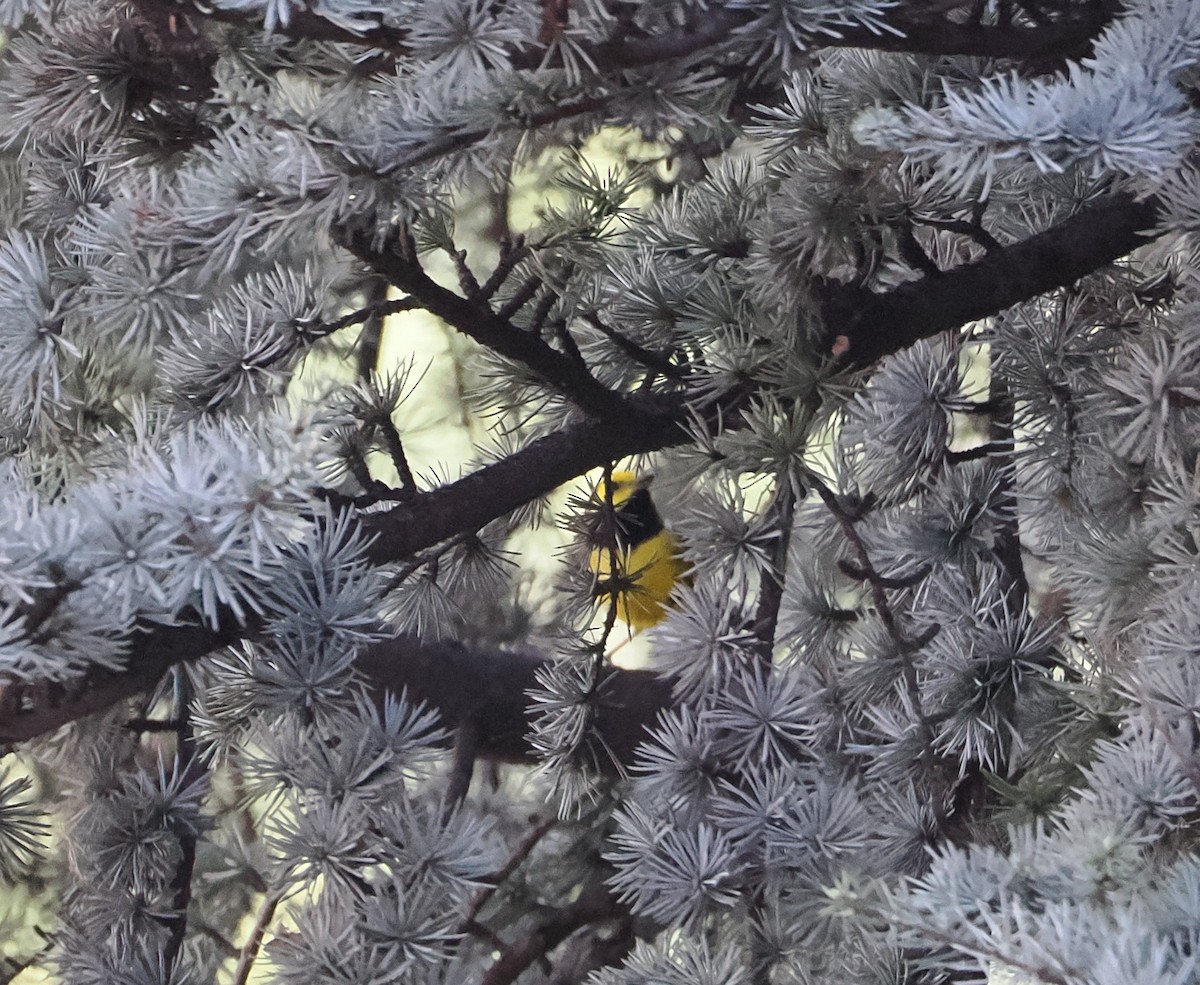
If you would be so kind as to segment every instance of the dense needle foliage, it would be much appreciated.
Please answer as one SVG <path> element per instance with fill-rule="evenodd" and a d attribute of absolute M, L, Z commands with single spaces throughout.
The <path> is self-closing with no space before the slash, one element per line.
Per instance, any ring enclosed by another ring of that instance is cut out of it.
<path fill-rule="evenodd" d="M 738 985 L 971 981 L 1006 973 L 1056 985 L 1175 985 L 1200 976 L 1200 387 L 1200 3 L 1182 0 L 0 0 L 5 29 L 0 125 L 0 879 L 4 975 L 47 973 L 66 983 L 226 982 Z M 628 463 L 657 472 L 656 495 L 692 569 L 665 620 L 647 632 L 650 670 L 621 669 L 615 595 L 637 581 L 612 548 L 612 503 L 559 486 Z M 412 397 L 421 369 L 377 362 L 387 317 L 419 308 L 439 317 L 463 340 L 447 355 L 480 447 L 461 475 L 410 461 L 405 442 L 426 414 Z M 516 174 L 556 159 L 553 196 L 533 228 L 513 232 L 506 207 Z M 566 531 L 553 592 L 526 576 L 515 552 L 538 521 Z M 607 171 L 581 149 L 617 127 L 644 140 L 637 160 Z M 463 235 L 464 202 L 488 202 L 490 244 Z M 600 579 L 587 564 L 598 548 L 613 554 Z"/>

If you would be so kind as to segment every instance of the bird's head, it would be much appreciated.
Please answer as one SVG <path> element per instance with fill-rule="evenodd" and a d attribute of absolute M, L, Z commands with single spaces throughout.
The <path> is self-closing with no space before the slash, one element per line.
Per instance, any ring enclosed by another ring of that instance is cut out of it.
<path fill-rule="evenodd" d="M 611 474 L 611 500 L 613 507 L 618 509 L 638 492 L 642 490 L 648 489 L 653 479 L 653 474 L 649 473 L 639 474 L 626 470 L 614 470 Z M 608 503 L 608 482 L 602 478 L 597 485 L 595 492 L 595 498 L 601 503 Z"/>

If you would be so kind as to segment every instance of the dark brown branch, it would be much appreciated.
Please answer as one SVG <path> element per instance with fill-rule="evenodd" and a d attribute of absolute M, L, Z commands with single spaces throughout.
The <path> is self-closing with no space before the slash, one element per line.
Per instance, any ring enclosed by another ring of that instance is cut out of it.
<path fill-rule="evenodd" d="M 535 687 L 535 674 L 547 659 L 546 655 L 471 648 L 451 641 L 428 642 L 401 636 L 370 647 L 355 665 L 371 686 L 378 702 L 387 694 L 405 694 L 410 701 L 421 701 L 437 711 L 445 727 L 453 733 L 466 726 L 473 732 L 475 754 L 482 759 L 510 762 L 533 762 L 536 755 L 529 741 L 536 709 L 531 706 L 527 693 Z M 597 758 L 597 767 L 610 774 L 632 763 L 635 751 L 661 711 L 671 706 L 671 682 L 651 672 L 625 670 L 608 666 L 600 671 L 602 682 L 592 698 L 592 725 L 612 756 Z"/>
<path fill-rule="evenodd" d="M 574 985 L 591 980 L 590 975 L 593 971 L 622 964 L 628 956 L 638 938 L 638 926 L 648 922 L 634 918 L 631 914 L 613 921 L 606 922 L 606 926 L 579 935 L 556 957 L 553 972 L 546 981 L 546 985 Z M 645 932 L 646 937 L 653 937 L 658 928 Z"/>
<path fill-rule="evenodd" d="M 459 724 L 454 733 L 452 765 L 443 805 L 443 819 L 448 820 L 467 796 L 474 773 L 474 766 L 479 753 L 477 731 L 472 720 L 468 720 Z"/>
<path fill-rule="evenodd" d="M 1004 574 L 1006 590 L 1011 593 L 1011 603 L 1025 609 L 1029 601 L 1029 584 L 1020 547 L 1020 526 L 1017 505 L 1016 480 L 1017 469 L 1014 424 L 1015 408 L 993 348 L 991 359 L 990 400 L 999 406 L 992 417 L 988 445 L 1000 449 L 993 457 L 999 473 L 998 497 L 1006 511 L 996 530 L 994 550 L 997 562 Z"/>
<path fill-rule="evenodd" d="M 959 450 L 946 450 L 943 454 L 944 461 L 950 464 L 958 464 L 1011 454 L 1013 447 L 1012 440 L 999 440 L 994 442 L 990 441 L 982 444 Z"/>
<path fill-rule="evenodd" d="M 514 316 L 531 301 L 543 284 L 540 278 L 531 276 L 521 283 L 513 293 L 502 305 L 497 313 L 497 317 L 507 320 Z"/>
<path fill-rule="evenodd" d="M 188 913 L 192 897 L 192 884 L 197 854 L 198 832 L 183 827 L 178 834 L 179 856 L 170 886 L 173 896 L 170 913 L 164 922 L 170 934 L 163 950 L 163 960 L 166 969 L 175 969 L 188 930 Z M 181 669 L 176 671 L 176 687 L 174 716 L 177 723 L 175 761 L 171 782 L 177 777 L 182 786 L 201 782 L 207 771 L 206 764 L 198 758 L 190 706 L 192 698 L 192 690 L 186 674 Z"/>
<path fill-rule="evenodd" d="M 777 478 L 778 486 L 772 506 L 772 525 L 775 529 L 776 539 L 771 566 L 762 572 L 760 593 L 754 621 L 754 631 L 759 666 L 769 674 L 773 658 L 779 614 L 785 587 L 787 563 L 796 506 L 796 493 L 788 475 L 781 473 Z"/>
<path fill-rule="evenodd" d="M 398 288 L 418 299 L 423 307 L 475 341 L 500 355 L 526 367 L 591 416 L 623 416 L 629 411 L 624 397 L 609 390 L 597 381 L 578 361 L 548 345 L 539 335 L 523 331 L 492 310 L 490 305 L 469 300 L 434 282 L 400 243 L 393 250 L 377 251 L 372 246 L 372 233 L 365 231 L 345 231 L 341 238 L 344 245 Z"/>
<path fill-rule="evenodd" d="M 1043 71 L 1057 70 L 1065 60 L 1089 56 L 1094 38 L 1123 8 L 1116 0 L 1107 0 L 1079 10 L 1078 14 L 1036 26 L 958 22 L 928 12 L 927 0 L 911 0 L 892 9 L 880 20 L 896 33 L 852 26 L 842 27 L 836 36 L 821 34 L 810 39 L 810 47 L 849 47 L 939 55 L 968 55 L 1024 61 Z M 736 31 L 752 21 L 753 13 L 712 4 L 693 24 L 665 34 L 617 37 L 584 50 L 601 72 L 655 65 L 665 60 L 684 59 L 739 45 Z M 297 40 L 334 41 L 379 49 L 399 58 L 408 55 L 407 29 L 374 26 L 357 33 L 334 24 L 307 10 L 293 10 L 288 24 L 277 27 L 279 33 Z M 140 8 L 240 24 L 258 21 L 257 11 L 225 9 L 178 0 L 137 0 Z M 546 63 L 553 37 L 544 36 L 509 53 L 511 65 L 520 69 L 534 69 Z"/>
<path fill-rule="evenodd" d="M 836 346 L 846 367 L 867 367 L 883 356 L 903 350 L 918 341 L 995 314 L 1025 300 L 1071 284 L 1153 240 L 1153 236 L 1145 232 L 1156 224 L 1156 203 L 1152 200 L 1138 201 L 1128 194 L 1117 194 L 1086 207 L 1054 227 L 967 264 L 905 284 L 881 294 L 856 286 L 826 281 L 817 288 L 830 352 L 835 351 L 835 341 L 842 338 L 846 344 Z"/>
<path fill-rule="evenodd" d="M 39 590 L 33 593 L 33 599 L 23 612 L 25 632 L 32 638 L 36 638 L 41 627 L 56 611 L 61 603 L 82 586 L 82 582 L 75 578 L 67 578 L 60 573 L 54 577 L 62 579 L 51 587 Z"/>
<path fill-rule="evenodd" d="M 500 240 L 500 256 L 492 273 L 480 289 L 480 300 L 487 300 L 494 296 L 520 262 L 533 253 L 522 233 L 510 238 L 506 237 Z"/>
<path fill-rule="evenodd" d="M 461 292 L 468 300 L 478 304 L 483 299 L 481 288 L 473 272 L 467 263 L 467 251 L 463 249 L 451 249 L 448 254 L 454 264 Z"/>
<path fill-rule="evenodd" d="M 865 574 L 876 612 L 901 659 L 902 678 L 908 700 L 921 731 L 925 757 L 932 765 L 936 760 L 935 745 L 936 731 L 923 707 L 922 696 L 915 665 L 912 658 L 919 647 L 916 641 L 907 634 L 901 626 L 884 586 L 882 577 L 875 569 L 866 546 L 855 525 L 854 519 L 842 506 L 836 494 L 814 475 L 808 480 L 836 521 L 856 557 L 857 567 Z"/>
<path fill-rule="evenodd" d="M 265 897 L 256 916 L 254 925 L 247 939 L 241 948 L 233 980 L 233 985 L 245 985 L 259 953 L 263 939 L 276 911 L 283 894 L 280 890 L 274 890 Z"/>
<path fill-rule="evenodd" d="M 674 364 L 666 357 L 651 351 L 636 343 L 603 322 L 595 312 L 589 312 L 582 317 L 585 321 L 611 341 L 623 352 L 633 360 L 671 379 L 679 380 L 683 375 L 680 367 Z"/>
<path fill-rule="evenodd" d="M 616 900 L 601 882 L 586 889 L 577 900 L 539 919 L 533 929 L 517 944 L 507 950 L 493 963 L 481 980 L 481 985 L 509 985 L 536 961 L 543 957 L 581 928 L 600 921 L 626 917 L 629 911 Z"/>
<path fill-rule="evenodd" d="M 889 577 L 880 574 L 872 569 L 864 569 L 859 565 L 847 559 L 843 559 L 837 562 L 838 569 L 851 578 L 883 589 L 894 590 L 901 590 L 914 587 L 930 575 L 932 568 L 924 566 L 906 575 Z"/>
<path fill-rule="evenodd" d="M 306 334 L 315 337 L 323 337 L 356 324 L 378 320 L 381 324 L 384 319 L 390 315 L 417 309 L 421 306 L 415 299 L 407 298 L 390 301 L 386 301 L 386 282 L 379 278 L 378 282 L 384 285 L 383 296 L 364 307 L 348 313 L 332 322 L 307 329 Z M 373 362 L 358 374 L 364 376 L 375 368 Z M 378 289 L 374 283 L 369 288 L 372 298 L 376 297 Z"/>
<path fill-rule="evenodd" d="M 52 731 L 64 724 L 106 709 L 120 701 L 150 688 L 174 665 L 197 658 L 238 640 L 254 635 L 256 626 L 237 626 L 231 621 L 217 630 L 196 626 L 143 625 L 131 642 L 132 655 L 126 669 L 116 671 L 97 667 L 76 680 L 65 683 L 49 682 L 34 685 L 15 681 L 0 681 L 0 752 L 5 745 L 21 742 Z"/>
<path fill-rule="evenodd" d="M 23 960 L 7 957 L 0 958 L 0 985 L 7 985 L 28 968 L 38 968 L 54 950 L 56 942 L 51 938 L 33 955 Z M 35 926 L 35 930 L 45 938 L 46 934 L 39 928 Z"/>
<path fill-rule="evenodd" d="M 1035 71 L 1053 72 L 1061 69 L 1066 61 L 1084 58 L 1091 54 L 1094 39 L 1121 10 L 1122 4 L 1115 2 L 1105 2 L 1081 9 L 1075 15 L 1037 26 L 961 23 L 923 13 L 929 7 L 928 0 L 913 0 L 890 11 L 883 19 L 884 23 L 899 30 L 900 36 L 858 28 L 843 29 L 839 38 L 814 38 L 814 46 L 845 47 L 935 55 L 966 55 L 1022 61 Z"/>
<path fill-rule="evenodd" d="M 406 155 L 389 163 L 390 170 L 410 169 L 468 148 L 492 136 L 496 132 L 494 126 L 485 128 L 452 130 L 432 140 Z M 613 98 L 609 95 L 597 95 L 583 98 L 574 102 L 564 102 L 521 117 L 518 122 L 525 130 L 531 130 L 603 110 Z"/>
<path fill-rule="evenodd" d="M 346 318 L 354 319 L 346 324 L 353 324 L 361 320 L 363 326 L 358 339 L 356 358 L 358 379 L 368 379 L 376 371 L 385 323 L 388 315 L 416 307 L 416 301 L 408 297 L 388 304 L 388 285 L 385 279 L 377 275 L 369 276 L 364 286 L 367 303 L 365 307 L 338 321 L 345 322 Z"/>
<path fill-rule="evenodd" d="M 649 452 L 684 442 L 686 434 L 680 423 L 682 403 L 654 397 L 631 397 L 624 400 L 625 413 L 613 422 L 585 421 L 542 438 L 502 460 L 387 512 L 365 516 L 364 525 L 378 537 L 369 550 L 373 560 L 380 562 L 399 560 L 463 531 L 477 529 L 591 469 L 631 455 Z"/>
<path fill-rule="evenodd" d="M 971 239 L 988 253 L 995 253 L 1003 249 L 1002 244 L 983 227 L 980 217 L 971 220 L 955 219 L 915 218 L 912 220 L 916 224 L 963 235 Z"/>
<path fill-rule="evenodd" d="M 474 922 L 483 908 L 499 886 L 503 884 L 529 856 L 535 847 L 548 832 L 559 823 L 557 818 L 551 817 L 538 821 L 533 817 L 530 822 L 536 822 L 521 841 L 503 865 L 486 879 L 487 883 L 473 898 L 464 921 L 468 923 Z"/>
<path fill-rule="evenodd" d="M 385 447 L 393 464 L 396 469 L 402 490 L 406 493 L 416 492 L 417 484 L 406 454 L 401 436 L 391 416 L 387 415 L 379 423 Z"/>

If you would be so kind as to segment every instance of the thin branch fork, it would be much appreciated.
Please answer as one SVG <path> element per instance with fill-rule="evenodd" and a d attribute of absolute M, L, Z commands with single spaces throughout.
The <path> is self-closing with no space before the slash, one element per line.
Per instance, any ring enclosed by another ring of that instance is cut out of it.
<path fill-rule="evenodd" d="M 346 230 L 341 235 L 343 245 L 402 291 L 418 299 L 421 305 L 465 335 L 494 352 L 526 367 L 590 415 L 596 417 L 620 418 L 628 413 L 629 408 L 625 397 L 606 388 L 573 358 L 551 347 L 538 335 L 522 331 L 484 303 L 473 302 L 438 284 L 424 271 L 410 249 L 400 248 L 382 252 L 374 250 L 370 232 Z"/>

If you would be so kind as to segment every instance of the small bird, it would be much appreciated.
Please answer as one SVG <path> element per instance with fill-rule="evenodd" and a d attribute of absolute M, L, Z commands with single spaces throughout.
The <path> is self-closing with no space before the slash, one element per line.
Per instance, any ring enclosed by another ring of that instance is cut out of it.
<path fill-rule="evenodd" d="M 636 632 L 654 625 L 664 618 L 669 598 L 674 588 L 685 576 L 686 566 L 680 556 L 678 540 L 664 524 L 648 491 L 652 476 L 614 470 L 610 475 L 612 512 L 609 523 L 600 522 L 588 563 L 600 583 L 606 582 L 604 595 L 617 595 L 617 616 Z M 602 511 L 609 501 L 609 485 L 602 479 L 593 493 L 593 500 Z M 616 572 L 612 568 L 615 554 Z"/>

